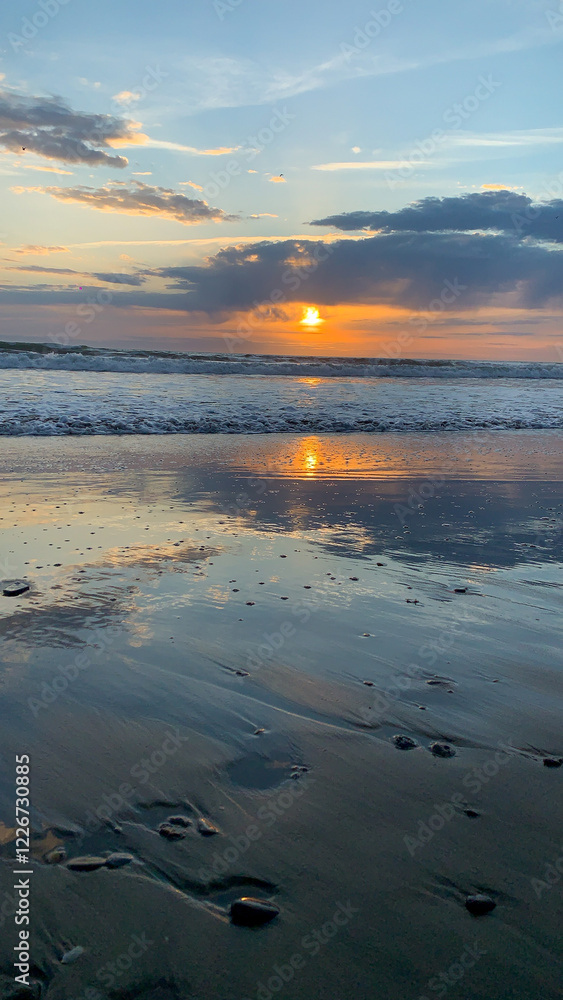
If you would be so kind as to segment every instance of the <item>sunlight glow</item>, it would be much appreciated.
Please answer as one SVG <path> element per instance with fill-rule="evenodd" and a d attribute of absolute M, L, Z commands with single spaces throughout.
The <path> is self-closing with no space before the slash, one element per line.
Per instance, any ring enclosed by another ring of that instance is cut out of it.
<path fill-rule="evenodd" d="M 315 327 L 325 322 L 319 315 L 319 310 L 315 307 L 309 307 L 305 308 L 303 317 L 299 324 L 309 327 Z"/>

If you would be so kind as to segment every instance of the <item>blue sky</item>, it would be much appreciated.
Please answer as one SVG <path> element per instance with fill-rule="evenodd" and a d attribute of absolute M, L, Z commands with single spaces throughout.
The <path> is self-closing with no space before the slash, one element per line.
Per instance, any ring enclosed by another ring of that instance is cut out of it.
<path fill-rule="evenodd" d="M 539 204 L 563 198 L 560 95 L 563 6 L 558 0 L 459 0 L 454 4 L 392 0 L 388 4 L 324 1 L 204 0 L 198 4 L 110 2 L 7 0 L 0 14 L 0 87 L 9 118 L 0 119 L 0 187 L 2 192 L 0 306 L 3 339 L 49 340 L 55 326 L 63 329 L 85 297 L 130 276 L 132 285 L 116 290 L 102 320 L 80 334 L 86 342 L 214 349 L 241 324 L 250 304 L 216 291 L 221 310 L 201 294 L 199 271 L 170 286 L 168 269 L 213 267 L 219 282 L 236 280 L 219 255 L 231 246 L 260 247 L 264 241 L 287 241 L 286 262 L 318 240 L 362 242 L 377 249 L 376 269 L 384 266 L 372 232 L 310 223 L 355 212 L 395 212 L 416 201 L 489 194 L 504 187 Z M 418 355 L 453 354 L 555 357 L 561 304 L 553 290 L 519 296 L 521 263 L 512 274 L 503 267 L 498 287 L 482 287 L 432 323 L 432 332 L 412 345 Z M 255 350 L 308 350 L 299 319 L 303 306 L 315 304 L 326 323 L 310 349 L 377 354 L 379 341 L 405 321 L 404 309 L 422 311 L 448 276 L 438 271 L 428 276 L 428 291 L 401 297 L 405 271 L 399 263 L 392 276 L 394 295 L 382 294 L 381 275 L 353 299 L 335 301 L 318 276 L 252 326 Z M 66 107 L 63 142 L 53 143 L 53 108 Z M 558 239 L 542 237 L 549 270 L 561 252 Z M 72 152 L 96 122 L 98 143 L 86 135 L 87 150 L 97 149 L 98 157 Z M 262 263 L 261 250 L 236 260 L 238 270 Z M 256 281 L 256 301 L 269 303 L 270 271 L 262 289 Z M 108 142 L 99 140 L 100 115 L 111 132 Z M 474 247 L 484 252 L 470 219 Z M 194 285 L 193 303 L 182 306 Z M 508 252 L 499 240 L 493 252 Z M 525 231 L 527 245 L 538 234 Z"/>

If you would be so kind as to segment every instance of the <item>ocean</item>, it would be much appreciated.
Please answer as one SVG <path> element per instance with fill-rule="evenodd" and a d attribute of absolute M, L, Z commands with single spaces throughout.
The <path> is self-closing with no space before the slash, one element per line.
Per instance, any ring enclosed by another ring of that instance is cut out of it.
<path fill-rule="evenodd" d="M 0 343 L 0 434 L 5 436 L 102 435 L 200 433 L 316 433 L 462 431 L 477 429 L 554 429 L 563 428 L 563 363 L 474 361 L 207 354 L 80 347 L 59 349 L 50 345 Z"/>

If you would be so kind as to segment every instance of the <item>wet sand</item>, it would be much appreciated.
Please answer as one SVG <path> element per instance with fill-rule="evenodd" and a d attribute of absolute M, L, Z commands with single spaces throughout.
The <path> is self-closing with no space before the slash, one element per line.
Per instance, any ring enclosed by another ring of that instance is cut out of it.
<path fill-rule="evenodd" d="M 563 526 L 561 440 L 556 433 L 511 432 L 474 435 L 288 436 L 6 440 L 2 459 L 2 579 L 28 579 L 28 593 L 0 599 L 2 750 L 0 764 L 0 997 L 68 1000 L 336 998 L 401 1000 L 437 996 L 550 1000 L 559 995 L 562 969 L 559 936 L 563 866 L 561 787 L 563 767 L 545 765 L 563 756 L 561 618 Z M 14 987 L 14 755 L 30 754 L 32 815 L 31 989 Z M 229 917 L 230 903 L 246 895 L 276 903 L 280 914 L 262 927 L 237 926 Z M 464 903 L 476 891 L 495 901 L 493 912 L 475 917 Z M 395 735 L 407 736 L 416 746 L 400 750 Z M 454 755 L 432 753 L 434 743 L 449 745 Z M 102 862 L 115 852 L 128 856 L 108 865 Z M 172 818 L 173 838 L 158 832 Z"/>

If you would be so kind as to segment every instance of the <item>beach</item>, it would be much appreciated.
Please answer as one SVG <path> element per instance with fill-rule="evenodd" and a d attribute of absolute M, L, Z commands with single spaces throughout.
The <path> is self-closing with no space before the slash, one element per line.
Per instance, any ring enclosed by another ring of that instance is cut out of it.
<path fill-rule="evenodd" d="M 558 430 L 480 428 L 446 432 L 219 434 L 5 437 L 0 459 L 4 541 L 1 578 L 28 580 L 27 593 L 0 599 L 4 741 L 0 773 L 1 997 L 170 1000 L 204 996 L 212 1000 L 331 997 L 361 1000 L 462 996 L 486 1000 L 559 996 L 561 969 L 558 942 L 563 872 L 561 833 L 561 564 L 563 529 L 561 442 Z M 14 984 L 15 755 L 29 755 L 31 814 L 31 987 Z M 237 926 L 228 915 L 232 901 L 249 896 L 273 902 L 280 913 L 263 927 Z M 477 917 L 464 904 L 476 892 L 495 902 L 493 911 Z M 162 835 L 161 825 L 180 815 L 180 836 Z"/>

